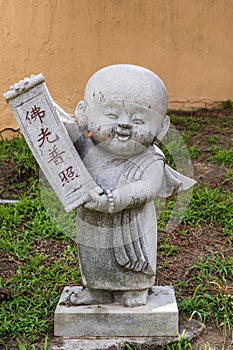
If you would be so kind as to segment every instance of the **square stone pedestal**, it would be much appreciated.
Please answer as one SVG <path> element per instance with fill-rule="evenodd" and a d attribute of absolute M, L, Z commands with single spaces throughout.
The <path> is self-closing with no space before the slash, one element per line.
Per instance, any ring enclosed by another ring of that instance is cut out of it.
<path fill-rule="evenodd" d="M 94 337 L 172 337 L 179 334 L 178 321 L 178 310 L 173 288 L 167 287 L 154 286 L 148 298 L 148 303 L 144 306 L 131 308 L 116 304 L 77 306 L 66 306 L 65 302 L 69 294 L 73 292 L 77 293 L 82 287 L 65 287 L 55 311 L 54 320 L 54 332 L 55 336 L 72 337 L 70 338 L 79 337 L 87 338 Z"/>

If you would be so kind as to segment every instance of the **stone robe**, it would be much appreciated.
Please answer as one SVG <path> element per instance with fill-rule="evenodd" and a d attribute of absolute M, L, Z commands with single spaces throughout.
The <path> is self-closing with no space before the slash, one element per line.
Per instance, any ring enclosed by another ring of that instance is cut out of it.
<path fill-rule="evenodd" d="M 156 213 L 153 198 L 147 199 L 143 193 L 125 208 L 115 213 L 104 213 L 82 207 L 77 210 L 77 237 L 80 263 L 83 285 L 90 288 L 97 289 L 120 291 L 148 289 L 155 283 L 157 240 L 157 226 Z M 99 158 L 98 147 L 93 145 L 91 140 L 81 137 L 75 144 L 89 171 L 98 185 L 104 190 L 114 190 L 128 183 L 140 181 L 146 181 L 148 177 L 153 177 L 156 183 L 156 172 L 152 173 L 159 161 L 163 163 L 163 177 L 160 191 L 158 195 L 165 197 L 177 191 L 186 190 L 194 185 L 194 181 L 176 172 L 165 164 L 165 157 L 158 147 L 152 146 L 141 154 L 132 157 L 128 159 L 120 156 L 112 155 L 104 159 L 102 154 Z M 148 189 L 153 193 L 153 187 Z"/>

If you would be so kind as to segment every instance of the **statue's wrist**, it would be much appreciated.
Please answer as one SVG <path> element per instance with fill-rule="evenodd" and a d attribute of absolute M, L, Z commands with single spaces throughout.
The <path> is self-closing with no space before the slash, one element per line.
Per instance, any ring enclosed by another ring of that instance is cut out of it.
<path fill-rule="evenodd" d="M 109 204 L 108 208 L 108 212 L 110 213 L 114 213 L 119 211 L 123 208 L 121 208 L 121 204 L 120 195 L 118 190 L 110 191 L 112 190 L 106 190 L 106 194 L 108 199 L 108 204 Z"/>
<path fill-rule="evenodd" d="M 112 191 L 110 190 L 106 190 L 106 194 L 108 199 L 108 205 L 109 203 L 108 211 L 109 213 L 113 213 L 115 210 L 115 205 Z"/>

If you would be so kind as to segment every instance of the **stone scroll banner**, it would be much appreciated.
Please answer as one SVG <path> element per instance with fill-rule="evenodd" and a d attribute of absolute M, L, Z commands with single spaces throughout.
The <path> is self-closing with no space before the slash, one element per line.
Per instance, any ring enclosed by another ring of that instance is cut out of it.
<path fill-rule="evenodd" d="M 59 118 L 56 112 L 50 95 L 46 86 L 44 78 L 42 74 L 26 78 L 12 86 L 10 90 L 3 95 L 9 104 L 21 130 L 32 152 L 44 174 L 67 212 L 83 204 L 87 198 L 87 194 L 89 190 L 95 188 L 97 185 L 85 167 L 74 146 L 62 122 Z"/>

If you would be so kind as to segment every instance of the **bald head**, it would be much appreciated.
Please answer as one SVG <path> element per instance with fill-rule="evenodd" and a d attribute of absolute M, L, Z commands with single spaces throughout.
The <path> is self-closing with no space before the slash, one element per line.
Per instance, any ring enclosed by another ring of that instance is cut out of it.
<path fill-rule="evenodd" d="M 96 72 L 89 80 L 86 87 L 84 98 L 90 107 L 101 104 L 116 102 L 125 102 L 135 104 L 154 110 L 163 116 L 166 114 L 168 97 L 165 85 L 157 75 L 151 71 L 142 67 L 131 65 L 120 64 L 118 65 L 108 66 Z"/>

